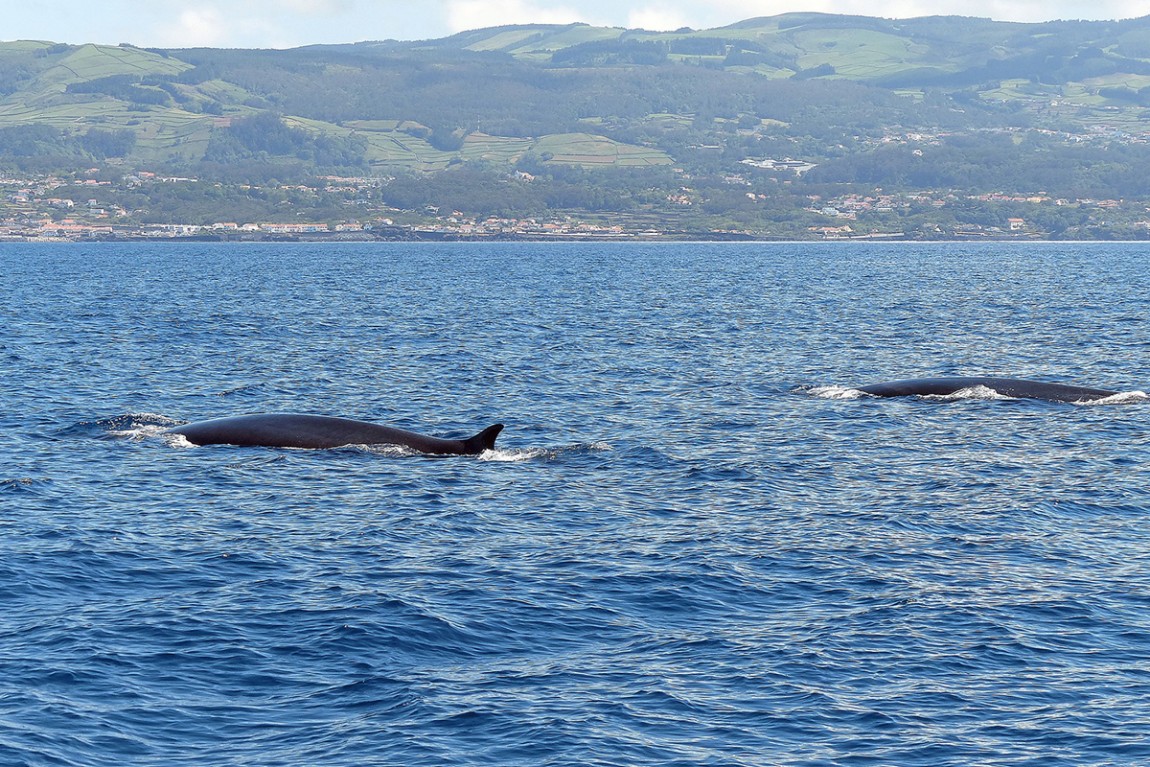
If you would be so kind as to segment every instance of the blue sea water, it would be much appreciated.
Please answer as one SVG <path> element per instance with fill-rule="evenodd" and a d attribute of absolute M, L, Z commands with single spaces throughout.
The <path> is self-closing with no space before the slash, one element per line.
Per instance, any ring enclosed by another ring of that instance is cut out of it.
<path fill-rule="evenodd" d="M 1145 247 L 1131 244 L 124 244 L 0 246 L 0 765 L 902 765 L 1150 765 L 1150 406 L 1136 393 L 1097 406 L 971 397 L 886 399 L 857 396 L 851 387 L 886 379 L 944 375 L 1025 376 L 1132 392 L 1150 388 L 1150 275 Z M 496 450 L 478 457 L 428 457 L 369 447 L 321 451 L 188 445 L 161 435 L 167 425 L 265 410 L 344 415 L 444 436 L 467 436 L 496 421 L 507 424 Z"/>

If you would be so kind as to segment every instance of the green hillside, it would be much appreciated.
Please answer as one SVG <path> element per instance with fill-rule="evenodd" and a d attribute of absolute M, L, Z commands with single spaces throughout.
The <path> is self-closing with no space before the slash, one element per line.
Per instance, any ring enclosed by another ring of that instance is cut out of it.
<path fill-rule="evenodd" d="M 1014 24 L 951 16 L 900 20 L 804 13 L 752 19 L 718 29 L 663 33 L 582 25 L 528 25 L 475 30 L 439 40 L 308 47 L 291 51 L 145 50 L 131 46 L 69 45 L 25 41 L 0 44 L 0 128 L 38 124 L 59 131 L 62 142 L 96 131 L 129 131 L 135 140 L 125 160 L 190 167 L 213 158 L 213 141 L 237 119 L 272 111 L 311 137 L 353 142 L 363 151 L 355 164 L 374 171 L 437 171 L 468 160 L 512 164 L 527 156 L 595 168 L 669 165 L 684 153 L 654 116 L 681 115 L 703 129 L 687 139 L 690 146 L 724 144 L 723 119 L 746 125 L 771 121 L 811 133 L 805 122 L 824 121 L 828 110 L 852 109 L 844 121 L 966 128 L 1001 120 L 1001 105 L 1031 110 L 1049 121 L 1089 124 L 1103 116 L 1117 126 L 1139 125 L 1150 102 L 1150 18 L 1118 22 L 1062 22 Z M 966 120 L 947 119 L 889 101 L 895 95 L 923 100 L 947 93 L 954 107 L 978 110 Z M 822 82 L 823 87 L 804 91 L 805 107 L 781 83 Z M 263 149 L 246 159 L 288 160 Z M 316 153 L 293 145 L 293 155 Z M 700 127 L 699 117 L 721 120 Z M 828 88 L 835 81 L 855 88 Z"/>
<path fill-rule="evenodd" d="M 951 16 L 900 20 L 804 13 L 752 19 L 721 28 L 663 33 L 582 25 L 528 25 L 475 30 L 439 40 L 308 47 L 290 51 L 146 50 L 130 46 L 70 45 L 23 41 L 0 44 L 0 129 L 35 124 L 58 130 L 61 144 L 92 131 L 129 132 L 134 139 L 126 161 L 191 167 L 217 156 L 213 143 L 236 120 L 271 111 L 311 137 L 353 143 L 362 151 L 354 165 L 374 172 L 442 170 L 458 162 L 516 163 L 525 156 L 590 167 L 645 167 L 676 163 L 693 146 L 727 145 L 727 125 L 783 125 L 813 135 L 831 112 L 854 134 L 875 123 L 966 129 L 1002 122 L 1002 108 L 1029 110 L 1031 123 L 1140 125 L 1150 102 L 1150 17 L 1122 22 L 1062 22 L 1015 24 Z M 970 115 L 964 120 L 890 100 L 898 96 L 933 103 L 942 96 Z M 246 159 L 284 162 L 323 153 L 300 140 L 288 156 L 254 149 Z M 694 127 L 693 135 L 674 137 L 658 115 L 680 115 Z M 802 90 L 803 104 L 796 104 L 795 83 L 821 83 Z"/>
<path fill-rule="evenodd" d="M 268 53 L 282 69 L 263 82 L 250 83 L 247 66 L 264 67 L 262 52 L 251 52 L 237 69 L 239 78 L 229 77 L 225 67 L 187 63 L 177 52 L 149 51 L 129 46 L 70 46 L 32 42 L 0 43 L 0 59 L 7 65 L 0 110 L 0 129 L 36 124 L 53 128 L 65 137 L 86 135 L 89 131 L 129 131 L 136 137 L 129 160 L 187 167 L 211 158 L 212 136 L 231 127 L 233 119 L 250 117 L 270 110 L 282 113 L 284 123 L 314 137 L 355 138 L 363 144 L 362 165 L 379 170 L 438 171 L 460 161 L 485 160 L 509 165 L 528 152 L 545 152 L 563 162 L 593 166 L 669 165 L 671 158 L 659 151 L 581 133 L 517 137 L 489 135 L 477 130 L 458 136 L 449 149 L 432 140 L 432 130 L 397 111 L 380 120 L 377 113 L 365 115 L 368 119 L 327 121 L 304 105 L 293 113 L 276 108 L 275 77 L 298 75 L 310 82 L 302 90 L 326 89 L 325 79 L 334 72 L 356 78 L 360 91 L 373 88 L 369 72 L 337 63 L 341 56 L 333 55 L 334 62 L 316 62 L 309 53 L 288 54 Z M 201 50 L 197 57 L 212 57 Z"/>
<path fill-rule="evenodd" d="M 789 235 L 825 225 L 836 232 L 860 210 L 884 210 L 886 224 L 942 231 L 938 211 L 970 198 L 969 211 L 950 214 L 944 225 L 957 232 L 970 223 L 997 230 L 1034 215 L 1016 207 L 1049 200 L 1045 229 L 1081 234 L 1090 219 L 1074 201 L 1105 200 L 1110 221 L 1115 201 L 1130 201 L 1129 226 L 1141 227 L 1150 193 L 1150 17 L 1114 22 L 1003 23 L 959 16 L 897 20 L 806 12 L 752 19 L 715 29 L 662 32 L 571 24 L 504 26 L 418 42 L 374 41 L 283 50 L 159 49 L 24 41 L 0 43 L 0 170 L 100 178 L 130 185 L 111 203 L 122 215 L 173 221 L 247 215 L 287 220 L 319 208 L 334 220 L 402 211 L 414 217 L 439 209 L 475 216 L 574 216 L 599 222 L 623 217 L 630 226 L 743 230 L 775 226 Z M 133 180 L 158 176 L 209 181 L 196 189 L 152 188 L 145 195 Z M 357 185 L 327 184 L 326 178 L 358 179 Z M 73 200 L 92 201 L 78 185 Z"/>
<path fill-rule="evenodd" d="M 1009 23 L 966 17 L 930 17 L 900 20 L 808 13 L 794 13 L 748 20 L 722 28 L 658 33 L 617 28 L 594 28 L 583 25 L 503 27 L 469 32 L 417 46 L 440 50 L 499 51 L 520 58 L 535 60 L 578 60 L 628 55 L 628 46 L 651 43 L 665 49 L 667 59 L 784 78 L 819 69 L 828 76 L 882 84 L 898 83 L 910 87 L 977 85 L 989 78 L 1036 78 L 1054 83 L 1112 78 L 1116 81 L 1124 74 L 1146 74 L 1150 58 L 1150 17 L 1116 22 L 1057 21 L 1037 24 Z M 376 45 L 393 48 L 403 44 L 385 43 Z"/>

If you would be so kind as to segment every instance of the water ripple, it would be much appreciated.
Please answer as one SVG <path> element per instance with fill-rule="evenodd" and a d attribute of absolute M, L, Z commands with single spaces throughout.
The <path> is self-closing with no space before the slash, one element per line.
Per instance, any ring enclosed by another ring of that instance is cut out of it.
<path fill-rule="evenodd" d="M 1144 401 L 1150 287 L 1138 247 L 1126 245 L 958 245 L 920 246 L 525 245 L 149 246 L 0 247 L 17 322 L 0 324 L 4 405 L 0 419 L 0 753 L 14 764 L 137 765 L 546 765 L 1136 764 L 1149 761 L 1145 648 L 1150 640 L 1145 465 L 1150 448 Z M 427 457 L 369 447 L 318 451 L 223 447 L 192 450 L 160 435 L 173 424 L 224 414 L 308 410 L 461 434 L 481 422 L 506 422 L 498 449 L 477 457 Z M 849 382 L 1004 370 L 1122 390 L 1112 408 L 973 397 L 944 401 L 863 397 Z"/>

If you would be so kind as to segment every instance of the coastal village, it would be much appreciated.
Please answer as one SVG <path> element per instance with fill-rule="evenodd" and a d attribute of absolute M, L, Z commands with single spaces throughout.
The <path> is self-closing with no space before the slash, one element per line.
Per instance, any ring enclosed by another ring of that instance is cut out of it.
<path fill-rule="evenodd" d="M 1074 208 L 1082 220 L 1098 226 L 1121 226 L 1126 238 L 1150 237 L 1150 206 L 1145 201 L 1053 198 L 1044 194 L 926 192 L 851 194 L 825 198 L 813 194 L 805 198 L 806 225 L 777 235 L 769 230 L 731 229 L 676 229 L 659 223 L 658 216 L 601 215 L 593 219 L 570 213 L 551 217 L 476 217 L 431 207 L 412 212 L 390 208 L 371 196 L 388 179 L 332 177 L 317 179 L 312 186 L 300 185 L 285 188 L 298 193 L 340 195 L 345 214 L 337 218 L 316 216 L 305 207 L 272 221 L 151 221 L 147 210 L 128 210 L 114 201 L 123 190 L 140 190 L 155 185 L 194 187 L 201 183 L 198 179 L 139 171 L 111 180 L 94 168 L 85 177 L 66 178 L 50 175 L 0 178 L 0 241 L 44 241 L 48 242 L 139 239 L 268 240 L 533 239 L 888 239 L 1043 239 L 1051 234 L 1042 226 L 1042 211 Z M 932 224 L 931 211 L 943 211 L 950 206 L 976 207 L 987 212 L 985 221 L 969 221 L 956 225 Z M 700 201 L 694 190 L 686 186 L 666 199 L 668 208 L 686 208 Z M 745 194 L 751 204 L 769 205 L 772 198 L 749 190 Z M 725 178 L 727 184 L 750 186 L 745 176 Z"/>
<path fill-rule="evenodd" d="M 167 239 L 313 239 L 356 240 L 417 238 L 421 235 L 491 237 L 525 235 L 550 236 L 574 235 L 624 236 L 622 227 L 602 226 L 572 222 L 541 222 L 531 219 L 494 219 L 479 221 L 464 219 L 460 213 L 439 217 L 437 211 L 422 211 L 427 223 L 400 225 L 386 214 L 393 211 L 376 207 L 338 221 L 306 220 L 306 216 L 296 215 L 296 220 L 193 223 L 180 222 L 160 223 L 142 221 L 144 211 L 132 211 L 105 201 L 110 189 L 154 184 L 199 185 L 196 178 L 163 176 L 144 171 L 125 176 L 120 182 L 90 178 L 79 180 L 51 176 L 11 177 L 0 178 L 0 241 L 68 241 L 142 239 L 148 240 Z M 352 208 L 363 208 L 364 199 L 353 196 L 380 185 L 380 178 L 325 178 L 326 190 L 352 193 Z M 62 195 L 60 190 L 82 190 L 85 195 Z"/>

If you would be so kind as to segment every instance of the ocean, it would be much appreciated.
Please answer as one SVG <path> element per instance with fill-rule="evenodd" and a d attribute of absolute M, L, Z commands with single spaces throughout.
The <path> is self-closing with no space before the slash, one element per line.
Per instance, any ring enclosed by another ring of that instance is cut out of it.
<path fill-rule="evenodd" d="M 1098 243 L 812 244 L 592 243 L 407 244 L 1 244 L 0 259 L 0 765 L 150 766 L 833 765 L 1146 765 L 1150 757 L 1150 405 L 1150 272 L 1145 245 Z M 466 437 L 495 422 L 506 424 L 495 449 L 479 456 L 428 456 L 377 446 L 316 450 L 191 445 L 162 432 L 187 421 L 265 411 L 347 416 L 440 436 Z M 971 395 L 885 399 L 859 395 L 854 387 L 890 379 L 948 375 L 1024 377 L 1110 389 L 1124 394 L 1091 406 Z"/>

